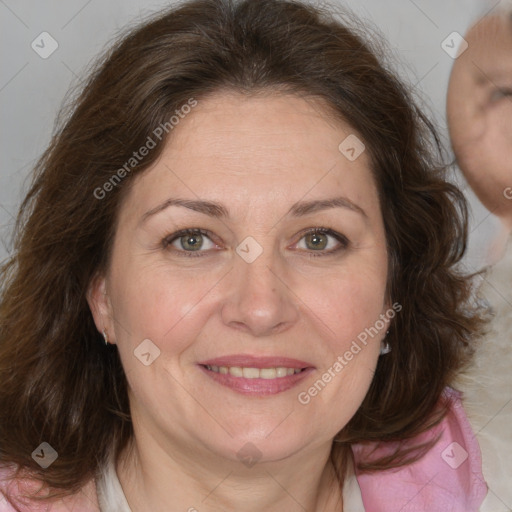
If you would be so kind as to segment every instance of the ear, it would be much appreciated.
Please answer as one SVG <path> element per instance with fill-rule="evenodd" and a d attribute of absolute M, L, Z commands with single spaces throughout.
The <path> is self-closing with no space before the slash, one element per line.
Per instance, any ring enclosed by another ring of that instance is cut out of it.
<path fill-rule="evenodd" d="M 388 331 L 393 322 L 393 319 L 396 315 L 396 311 L 395 306 L 397 303 L 393 304 L 390 296 L 387 293 L 386 295 L 381 316 L 380 318 L 385 317 L 386 326 L 383 332 L 383 336 Z"/>
<path fill-rule="evenodd" d="M 100 333 L 106 332 L 110 343 L 115 343 L 115 333 L 112 307 L 109 296 L 107 292 L 107 278 L 103 275 L 97 274 L 91 281 L 88 288 L 86 296 L 96 327 Z"/>
<path fill-rule="evenodd" d="M 385 321 L 387 322 L 386 331 L 390 329 L 394 322 L 397 315 L 402 311 L 403 307 L 398 301 L 393 302 L 389 299 L 389 304 L 387 304 L 387 308 L 384 314 L 387 320 Z"/>

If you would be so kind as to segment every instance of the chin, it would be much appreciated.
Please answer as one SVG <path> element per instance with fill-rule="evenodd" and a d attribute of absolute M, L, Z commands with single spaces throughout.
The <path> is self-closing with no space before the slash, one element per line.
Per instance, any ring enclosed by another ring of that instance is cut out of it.
<path fill-rule="evenodd" d="M 281 436 L 276 436 L 272 433 L 266 437 L 259 434 L 249 433 L 239 434 L 229 439 L 224 438 L 219 445 L 211 446 L 218 454 L 228 459 L 241 462 L 249 467 L 256 463 L 275 462 L 288 458 L 303 449 L 305 445 L 305 436 L 295 432 L 291 433 L 284 430 Z M 210 438 L 207 442 L 211 445 L 212 441 Z"/>

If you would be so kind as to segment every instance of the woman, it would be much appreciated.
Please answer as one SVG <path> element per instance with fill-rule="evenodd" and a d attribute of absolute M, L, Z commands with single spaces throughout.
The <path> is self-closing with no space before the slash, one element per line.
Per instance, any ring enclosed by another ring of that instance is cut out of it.
<path fill-rule="evenodd" d="M 375 50 L 352 30 L 312 7 L 281 0 L 228 2 L 197 0 L 163 13 L 128 34 L 101 61 L 39 164 L 33 186 L 21 208 L 16 254 L 3 271 L 0 351 L 0 404 L 5 510 L 66 510 L 240 510 L 391 511 L 401 510 L 477 510 L 485 494 L 479 450 L 456 391 L 447 386 L 468 360 L 483 321 L 469 301 L 471 281 L 456 270 L 466 242 L 466 208 L 462 194 L 443 179 L 443 169 L 435 166 L 436 135 L 401 83 L 380 63 Z"/>

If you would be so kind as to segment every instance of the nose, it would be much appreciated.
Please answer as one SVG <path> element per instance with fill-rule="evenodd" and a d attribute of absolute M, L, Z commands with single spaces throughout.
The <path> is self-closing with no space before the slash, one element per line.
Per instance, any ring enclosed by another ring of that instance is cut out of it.
<path fill-rule="evenodd" d="M 254 262 L 248 263 L 240 258 L 236 260 L 234 271 L 230 273 L 226 296 L 222 309 L 222 320 L 227 326 L 243 331 L 256 337 L 273 335 L 286 330 L 296 323 L 299 317 L 298 299 L 288 281 L 284 265 L 279 263 L 278 259 L 269 254 L 271 251 L 264 251 Z"/>

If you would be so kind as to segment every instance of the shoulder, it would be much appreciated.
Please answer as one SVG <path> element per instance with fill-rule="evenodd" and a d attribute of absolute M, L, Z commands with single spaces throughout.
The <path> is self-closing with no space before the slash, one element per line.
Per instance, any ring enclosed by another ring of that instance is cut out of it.
<path fill-rule="evenodd" d="M 487 493 L 487 487 L 482 472 L 482 462 L 480 448 L 463 407 L 460 393 L 450 388 L 445 388 L 442 399 L 448 402 L 448 413 L 440 423 L 428 431 L 404 443 L 404 447 L 418 445 L 438 437 L 436 444 L 419 460 L 414 463 L 398 468 L 372 473 L 362 473 L 356 470 L 356 474 L 365 506 L 368 510 L 414 512 L 429 510 L 440 510 L 454 512 L 477 512 Z M 355 462 L 380 457 L 391 453 L 397 448 L 397 443 L 363 443 L 352 446 Z"/>
<path fill-rule="evenodd" d="M 49 501 L 36 501 L 28 499 L 27 496 L 44 496 L 45 492 L 42 489 L 41 484 L 38 480 L 28 477 L 13 479 L 17 467 L 10 465 L 8 466 L 0 466 L 0 512 L 69 512 L 69 510 L 79 510 L 82 512 L 99 512 L 99 509 L 95 487 L 94 480 L 90 480 L 78 493 L 62 498 Z"/>

